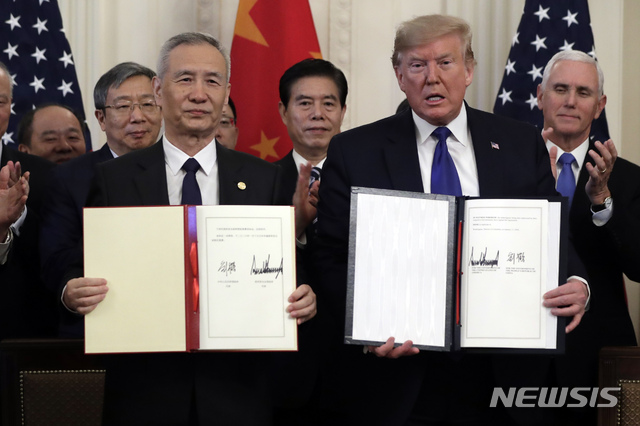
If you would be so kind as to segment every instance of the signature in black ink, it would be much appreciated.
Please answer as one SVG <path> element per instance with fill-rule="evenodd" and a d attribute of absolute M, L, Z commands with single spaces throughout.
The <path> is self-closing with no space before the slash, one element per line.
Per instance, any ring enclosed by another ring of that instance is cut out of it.
<path fill-rule="evenodd" d="M 263 261 L 261 269 L 256 267 L 256 260 L 254 255 L 250 274 L 253 275 L 273 273 L 277 273 L 275 277 L 277 279 L 280 274 L 283 273 L 283 259 L 281 258 L 280 266 L 276 268 L 269 267 L 270 258 L 270 254 L 267 259 L 268 260 Z"/>
<path fill-rule="evenodd" d="M 518 253 L 510 252 L 509 251 L 507 258 L 507 262 L 509 262 L 513 264 L 517 263 L 521 263 L 525 262 L 525 253 L 523 252 Z"/>
<path fill-rule="evenodd" d="M 489 266 L 491 267 L 498 266 L 499 260 L 499 249 L 496 254 L 495 259 L 487 259 L 486 256 L 487 252 L 487 248 L 485 248 L 484 252 L 481 252 L 478 259 L 474 260 L 473 256 L 474 252 L 474 248 L 472 247 L 469 263 L 472 266 Z"/>
<path fill-rule="evenodd" d="M 222 272 L 226 274 L 224 275 L 227 276 L 232 273 L 237 271 L 236 270 L 236 265 L 235 261 L 221 261 L 218 271 L 218 272 Z"/>

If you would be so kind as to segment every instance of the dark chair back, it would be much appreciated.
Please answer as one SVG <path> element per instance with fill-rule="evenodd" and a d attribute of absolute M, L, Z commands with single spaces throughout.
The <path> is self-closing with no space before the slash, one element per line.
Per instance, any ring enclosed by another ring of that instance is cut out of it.
<path fill-rule="evenodd" d="M 105 371 L 102 366 L 101 357 L 94 355 L 84 355 L 84 340 L 42 339 L 16 339 L 0 341 L 0 386 L 2 425 L 8 426 L 19 425 L 31 426 L 40 425 L 97 426 L 101 425 L 103 403 Z"/>
<path fill-rule="evenodd" d="M 640 347 L 604 347 L 600 352 L 599 383 L 601 394 L 604 387 L 613 387 L 620 388 L 620 392 L 609 393 L 617 398 L 617 404 L 612 407 L 598 407 L 598 422 L 599 426 L 628 425 L 640 425 Z M 600 405 L 607 404 L 610 402 L 601 400 Z"/>

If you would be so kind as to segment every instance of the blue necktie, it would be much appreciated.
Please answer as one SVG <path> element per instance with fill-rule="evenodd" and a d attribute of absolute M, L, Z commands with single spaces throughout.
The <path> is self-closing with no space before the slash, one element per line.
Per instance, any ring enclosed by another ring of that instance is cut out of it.
<path fill-rule="evenodd" d="M 186 171 L 183 182 L 181 204 L 186 205 L 202 205 L 201 193 L 196 178 L 196 173 L 200 168 L 199 162 L 193 158 L 189 158 L 181 168 Z"/>
<path fill-rule="evenodd" d="M 309 183 L 309 188 L 310 190 L 312 186 L 315 181 L 320 181 L 320 178 L 321 168 L 314 166 L 311 170 L 310 178 Z"/>
<path fill-rule="evenodd" d="M 451 195 L 458 196 L 462 196 L 461 186 L 455 165 L 452 158 L 449 153 L 446 141 L 451 132 L 447 127 L 438 127 L 432 133 L 437 137 L 438 141 L 434 154 L 431 175 L 431 193 Z"/>
<path fill-rule="evenodd" d="M 562 164 L 562 170 L 561 170 L 557 180 L 557 189 L 560 194 L 569 198 L 569 206 L 571 205 L 576 186 L 575 177 L 572 168 L 572 164 L 575 160 L 575 157 L 569 153 L 563 153 L 557 161 Z"/>

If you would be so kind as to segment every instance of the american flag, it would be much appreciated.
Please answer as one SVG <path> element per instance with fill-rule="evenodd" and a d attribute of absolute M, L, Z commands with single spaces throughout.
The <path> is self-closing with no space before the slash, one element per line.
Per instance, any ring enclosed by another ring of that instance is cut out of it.
<path fill-rule="evenodd" d="M 543 114 L 537 107 L 537 86 L 541 83 L 543 70 L 550 58 L 560 50 L 579 50 L 587 53 L 597 60 L 587 0 L 526 0 L 522 17 L 517 31 L 512 40 L 512 45 L 505 69 L 502 82 L 494 107 L 494 113 L 528 122 L 542 129 L 543 123 Z M 604 110 L 599 118 L 593 122 L 591 129 L 592 136 L 601 141 L 610 139 Z"/>
<path fill-rule="evenodd" d="M 11 115 L 7 132 L 2 137 L 2 142 L 6 145 L 17 146 L 17 126 L 24 113 L 44 103 L 55 103 L 64 104 L 74 109 L 84 122 L 84 109 L 72 53 L 64 32 L 62 20 L 57 0 L 0 0 L 0 59 L 9 69 L 13 86 L 13 99 L 11 107 Z M 91 148 L 89 133 L 85 132 L 87 151 Z"/>

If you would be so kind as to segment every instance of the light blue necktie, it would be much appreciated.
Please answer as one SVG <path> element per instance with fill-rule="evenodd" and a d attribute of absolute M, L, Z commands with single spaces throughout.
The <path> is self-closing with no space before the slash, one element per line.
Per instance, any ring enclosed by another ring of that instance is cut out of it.
<path fill-rule="evenodd" d="M 572 163 L 576 161 L 574 156 L 569 153 L 563 153 L 557 161 L 562 164 L 562 170 L 561 170 L 557 180 L 557 187 L 558 192 L 569 199 L 569 207 L 571 205 L 576 186 L 575 177 L 572 168 Z"/>
<path fill-rule="evenodd" d="M 456 168 L 447 146 L 447 139 L 451 132 L 447 127 L 439 127 L 434 130 L 432 134 L 438 138 L 438 142 L 434 154 L 431 175 L 431 193 L 451 195 L 458 196 L 462 195 L 461 187 Z"/>

